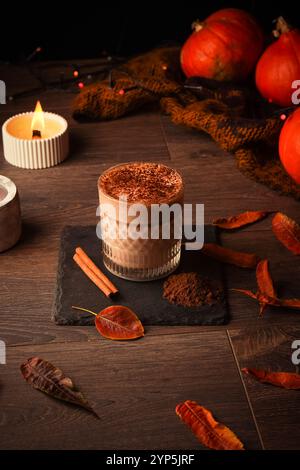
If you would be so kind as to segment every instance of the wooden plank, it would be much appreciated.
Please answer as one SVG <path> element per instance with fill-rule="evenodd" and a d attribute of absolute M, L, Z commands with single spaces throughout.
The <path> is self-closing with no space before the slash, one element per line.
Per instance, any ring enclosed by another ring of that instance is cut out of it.
<path fill-rule="evenodd" d="M 154 141 L 152 155 L 157 153 L 167 158 L 165 141 L 158 144 L 156 139 L 158 118 L 151 114 L 145 115 L 131 116 L 115 122 L 92 124 L 74 124 L 75 142 L 77 129 L 80 134 L 92 134 L 91 143 L 87 137 L 83 146 L 78 145 L 72 157 L 63 164 L 55 168 L 40 172 L 26 171 L 13 167 L 3 162 L 0 170 L 15 180 L 20 190 L 26 233 L 24 251 L 19 251 L 19 246 L 1 257 L 3 276 L 14 278 L 15 265 L 11 260 L 23 259 L 24 255 L 30 256 L 36 266 L 36 272 L 44 277 L 50 276 L 54 281 L 59 233 L 64 223 L 94 223 L 97 200 L 96 180 L 101 171 L 112 163 L 114 158 L 123 158 L 123 149 L 127 158 L 140 158 L 145 127 L 147 146 Z M 162 117 L 162 120 L 173 164 L 183 171 L 186 184 L 186 202 L 204 202 L 207 223 L 216 215 L 230 214 L 246 209 L 265 208 L 286 210 L 292 217 L 298 210 L 298 203 L 289 198 L 283 198 L 266 188 L 256 184 L 241 175 L 235 167 L 233 159 L 222 151 L 206 135 L 170 123 L 169 118 Z M 295 260 L 274 238 L 270 230 L 270 221 L 268 220 L 241 232 L 222 235 L 223 243 L 237 249 L 253 250 L 272 259 L 276 259 L 280 270 L 278 278 L 275 270 L 274 275 L 280 280 L 285 269 L 293 269 L 293 274 L 297 274 Z M 232 295 L 231 309 L 234 321 L 244 320 L 255 312 L 248 300 Z M 229 268 L 229 282 L 232 287 L 248 283 L 249 273 L 236 268 Z M 24 276 L 30 276 L 29 267 L 24 265 Z M 199 167 L 206 177 L 199 182 Z M 267 199 L 258 189 L 271 193 Z M 43 257 L 48 257 L 43 271 Z M 276 206 L 273 202 L 274 198 L 279 202 Z M 98 138 L 100 151 L 97 153 Z M 29 245 L 33 240 L 36 245 Z M 45 310 L 49 310 L 49 302 Z M 71 111 L 65 110 L 66 115 Z"/>
<path fill-rule="evenodd" d="M 115 121 L 82 123 L 78 123 L 71 117 L 71 102 L 69 102 L 69 107 L 60 109 L 54 106 L 48 107 L 44 105 L 44 109 L 53 112 L 61 114 L 69 122 L 70 140 L 70 154 L 68 159 L 63 165 L 65 166 L 82 164 L 86 165 L 93 162 L 99 164 L 104 162 L 115 163 L 136 160 L 158 161 L 169 160 L 169 154 L 161 128 L 159 115 L 151 109 L 141 114 L 128 116 Z M 32 110 L 35 103 L 32 102 L 24 108 L 16 110 L 14 106 L 5 106 L 5 113 L 0 113 L 0 124 L 13 115 L 20 112 Z M 3 149 L 1 149 L 0 158 L 3 162 L 0 165 L 0 171 L 9 167 L 3 157 Z"/>
<path fill-rule="evenodd" d="M 260 383 L 249 377 L 244 377 L 248 393 L 266 449 L 286 449 L 293 450 L 299 449 L 300 436 L 299 423 L 300 416 L 299 405 L 299 391 L 282 389 L 274 386 Z M 287 327 L 274 327 L 266 326 L 229 332 L 236 356 L 240 367 L 252 367 L 277 371 L 296 372 L 296 367 L 291 363 L 292 341 L 300 338 L 300 327 L 290 327 L 287 322 Z"/>
<path fill-rule="evenodd" d="M 53 325 L 50 319 L 55 284 L 60 232 L 65 224 L 91 224 L 96 222 L 95 212 L 97 201 L 97 191 L 95 185 L 97 175 L 94 169 L 94 176 L 88 176 L 89 171 L 86 166 L 79 172 L 74 172 L 71 185 L 65 185 L 64 179 L 60 177 L 60 171 L 59 167 L 44 172 L 30 172 L 17 170 L 20 179 L 13 177 L 20 188 L 22 202 L 24 226 L 24 236 L 22 241 L 13 249 L 1 255 L 0 283 L 1 295 L 1 310 L 6 314 L 1 316 L 1 338 L 14 344 L 27 342 L 40 343 L 48 340 L 55 341 L 81 339 L 86 340 L 90 334 L 83 329 L 75 332 L 71 329 L 60 328 Z M 259 231 L 257 227 L 249 229 L 223 237 L 223 244 L 240 250 L 257 252 L 260 256 L 269 258 L 273 277 L 282 292 L 289 292 L 292 297 L 298 293 L 299 266 L 298 259 L 285 250 L 267 229 Z M 231 319 L 230 327 L 239 327 L 264 323 L 286 324 L 286 322 L 298 324 L 298 312 L 282 310 L 268 310 L 263 319 L 258 319 L 256 303 L 250 299 L 234 292 L 229 292 Z M 234 267 L 226 267 L 227 284 L 229 288 L 236 287 L 255 289 L 255 275 L 253 270 L 245 270 Z M 169 329 L 153 329 L 153 334 L 169 334 Z M 63 202 L 58 199 L 58 193 L 63 194 Z M 51 179 L 46 178 L 51 173 Z M 188 331 L 184 328 L 178 331 Z M 101 169 L 97 166 L 97 173 Z M 22 176 L 29 175 L 26 179 Z M 270 223 L 266 221 L 261 224 Z M 76 187 L 76 192 L 72 189 Z"/>
<path fill-rule="evenodd" d="M 123 162 L 135 160 L 160 161 L 165 160 L 169 160 L 169 154 L 162 133 L 159 116 L 156 112 L 150 111 L 129 116 L 113 121 L 82 124 L 72 122 L 71 133 L 71 137 L 73 140 L 73 154 L 77 154 L 97 157 L 103 161 L 116 162 Z"/>
<path fill-rule="evenodd" d="M 146 335 L 143 339 L 127 343 L 107 341 L 101 338 L 91 343 L 71 343 L 60 345 L 46 344 L 42 346 L 8 348 L 8 366 L 2 366 L 1 372 L 0 421 L 0 448 L 7 449 L 195 449 L 202 448 L 191 432 L 175 415 L 175 405 L 185 399 L 196 400 L 213 411 L 217 418 L 231 427 L 240 437 L 249 449 L 260 448 L 260 444 L 228 340 L 225 332 L 155 337 Z M 66 374 L 71 376 L 93 405 L 100 416 L 100 420 L 80 409 L 64 404 L 34 390 L 22 379 L 19 369 L 21 362 L 36 354 L 52 362 L 63 369 Z"/>
<path fill-rule="evenodd" d="M 62 165 L 43 171 L 31 171 L 15 168 L 2 161 L 0 171 L 15 180 L 20 192 L 24 225 L 24 236 L 22 242 L 13 249 L 1 255 L 0 283 L 1 295 L 1 306 L 5 314 L 1 319 L 1 335 L 11 344 L 38 343 L 46 341 L 59 341 L 87 340 L 90 334 L 82 328 L 77 331 L 55 327 L 50 319 L 55 281 L 60 232 L 65 224 L 94 224 L 97 220 L 95 214 L 98 199 L 96 181 L 102 171 L 123 156 L 122 146 L 127 159 L 145 158 L 151 148 L 158 155 L 168 158 L 166 143 L 158 126 L 160 118 L 150 112 L 143 115 L 131 116 L 118 121 L 94 124 L 77 124 L 80 133 L 89 134 L 92 125 L 94 136 L 99 128 L 99 136 L 90 143 L 86 139 L 84 154 L 79 145 L 76 153 Z M 223 154 L 207 136 L 169 124 L 173 133 L 167 140 L 173 165 L 182 170 L 186 184 L 186 202 L 204 202 L 206 223 L 216 216 L 231 214 L 247 209 L 267 208 L 283 210 L 292 216 L 297 216 L 298 204 L 290 198 L 283 198 L 245 178 L 238 172 L 231 157 Z M 299 266 L 297 259 L 278 243 L 270 230 L 270 218 L 241 232 L 222 234 L 222 243 L 235 249 L 255 252 L 270 259 L 274 279 L 296 294 L 298 288 Z M 257 308 L 252 300 L 230 292 L 229 297 L 230 312 L 232 317 L 230 327 L 239 327 L 258 323 Z M 229 266 L 226 270 L 229 287 L 255 288 L 254 272 Z M 286 321 L 298 323 L 298 314 L 278 312 L 268 312 L 262 321 L 283 325 Z M 191 152 L 199 147 L 203 146 L 203 157 L 191 158 Z M 153 328 L 153 334 L 169 334 L 170 329 Z M 199 183 L 199 167 L 205 176 Z M 260 190 L 270 193 L 267 198 L 257 190 L 258 186 Z M 178 332 L 186 332 L 187 328 L 179 328 Z M 145 135 L 145 150 L 141 146 Z M 273 198 L 279 202 L 272 207 Z M 99 142 L 99 153 L 97 153 L 97 138 Z M 211 151 L 213 145 L 215 154 Z"/>

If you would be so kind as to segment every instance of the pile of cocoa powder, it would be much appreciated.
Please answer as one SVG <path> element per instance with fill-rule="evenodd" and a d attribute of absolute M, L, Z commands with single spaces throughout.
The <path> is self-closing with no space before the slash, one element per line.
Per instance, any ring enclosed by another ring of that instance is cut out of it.
<path fill-rule="evenodd" d="M 199 274 L 194 272 L 175 274 L 168 277 L 163 285 L 163 297 L 171 303 L 188 307 L 194 307 L 217 302 L 221 300 L 222 294 L 219 288 L 214 288 L 209 280 L 201 278 Z"/>

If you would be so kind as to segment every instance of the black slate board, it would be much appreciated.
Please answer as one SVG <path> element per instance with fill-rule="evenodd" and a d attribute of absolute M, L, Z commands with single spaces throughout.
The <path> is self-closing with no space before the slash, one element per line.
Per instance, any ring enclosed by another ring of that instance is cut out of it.
<path fill-rule="evenodd" d="M 218 325 L 227 323 L 228 319 L 227 303 L 225 297 L 219 302 L 211 305 L 189 308 L 171 304 L 162 297 L 162 287 L 164 279 L 146 282 L 133 282 L 119 278 L 108 272 L 103 264 L 101 254 L 101 242 L 96 236 L 95 226 L 66 226 L 62 232 L 58 268 L 57 283 L 53 311 L 53 319 L 59 325 L 94 325 L 94 315 L 82 313 L 71 308 L 72 305 L 83 307 L 98 312 L 112 304 L 129 306 L 137 314 L 144 325 Z M 72 258 L 77 246 L 81 246 L 95 262 L 111 279 L 121 292 L 115 299 L 108 299 L 98 289 L 83 273 L 74 262 Z M 176 272 L 185 272 L 196 271 L 202 276 L 216 282 L 216 286 L 224 290 L 222 268 L 219 263 L 204 255 L 199 251 L 187 251 L 183 248 L 180 266 Z M 216 242 L 216 229 L 212 226 L 205 226 L 205 242 Z"/>

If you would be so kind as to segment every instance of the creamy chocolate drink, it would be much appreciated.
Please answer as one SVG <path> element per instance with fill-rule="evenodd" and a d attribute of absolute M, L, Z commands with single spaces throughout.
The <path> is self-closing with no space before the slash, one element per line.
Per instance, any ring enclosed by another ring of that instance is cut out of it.
<path fill-rule="evenodd" d="M 166 233 L 163 229 L 166 225 L 166 219 L 151 217 L 154 205 L 165 205 L 167 209 L 171 206 L 180 210 L 183 203 L 183 180 L 177 171 L 162 164 L 139 162 L 134 162 L 111 167 L 100 176 L 98 183 L 101 217 L 101 222 L 103 257 L 106 267 L 117 276 L 138 281 L 156 279 L 167 275 L 176 269 L 180 261 L 181 237 L 174 228 L 174 213 L 169 220 L 169 235 L 166 239 Z M 137 220 L 137 214 L 136 209 L 141 206 L 142 214 L 146 216 L 146 224 L 138 225 Z M 157 235 L 152 236 L 154 227 Z M 139 234 L 137 236 L 135 227 Z"/>

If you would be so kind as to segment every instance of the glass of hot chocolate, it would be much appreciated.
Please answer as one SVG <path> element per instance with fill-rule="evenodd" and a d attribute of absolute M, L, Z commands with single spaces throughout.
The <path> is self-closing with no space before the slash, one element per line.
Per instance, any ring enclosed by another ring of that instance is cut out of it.
<path fill-rule="evenodd" d="M 146 281 L 165 277 L 177 268 L 180 262 L 181 246 L 181 230 L 178 231 L 178 219 L 181 227 L 182 219 L 178 218 L 182 211 L 184 190 L 182 177 L 176 170 L 162 164 L 143 162 L 133 162 L 115 166 L 105 171 L 100 177 L 98 181 L 101 221 L 101 230 L 103 261 L 108 270 L 119 277 L 136 281 Z"/>

